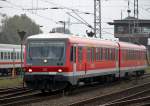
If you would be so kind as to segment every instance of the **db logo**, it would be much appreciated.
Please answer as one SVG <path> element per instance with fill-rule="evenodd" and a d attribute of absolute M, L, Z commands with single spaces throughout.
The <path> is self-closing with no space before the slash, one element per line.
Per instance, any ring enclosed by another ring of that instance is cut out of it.
<path fill-rule="evenodd" d="M 43 68 L 42 72 L 43 71 L 47 71 L 47 68 Z"/>

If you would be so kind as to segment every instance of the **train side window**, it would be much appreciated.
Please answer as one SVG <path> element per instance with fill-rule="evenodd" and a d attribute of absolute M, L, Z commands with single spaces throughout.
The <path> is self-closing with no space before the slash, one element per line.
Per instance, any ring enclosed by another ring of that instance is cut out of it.
<path fill-rule="evenodd" d="M 109 51 L 108 53 L 108 48 L 106 48 L 106 60 L 109 60 L 108 56 L 109 54 L 108 55 Z"/>
<path fill-rule="evenodd" d="M 10 52 L 8 52 L 8 58 L 10 61 Z"/>
<path fill-rule="evenodd" d="M 19 59 L 19 52 L 17 52 L 17 59 Z"/>
<path fill-rule="evenodd" d="M 99 61 L 100 60 L 99 56 L 100 58 L 99 53 L 99 48 L 96 47 L 96 51 L 95 49 L 96 53 L 96 61 Z"/>
<path fill-rule="evenodd" d="M 16 61 L 16 52 L 14 52 L 14 58 Z"/>
<path fill-rule="evenodd" d="M 70 61 L 73 62 L 73 46 L 71 46 L 70 53 Z"/>
<path fill-rule="evenodd" d="M 74 56 L 73 54 L 74 59 L 73 57 L 74 62 L 76 62 L 76 47 L 73 47 L 73 52 Z"/>
<path fill-rule="evenodd" d="M 94 47 L 92 47 L 91 56 L 92 63 L 95 59 Z"/>
<path fill-rule="evenodd" d="M 88 46 L 87 51 L 87 58 L 88 62 L 90 62 L 91 54 L 91 50 Z"/>
<path fill-rule="evenodd" d="M 24 56 L 24 53 L 22 53 L 22 55 L 20 51 L 20 59 L 22 58 L 23 60 Z"/>
<path fill-rule="evenodd" d="M 101 60 L 101 48 L 97 48 L 99 49 L 99 60 Z"/>
<path fill-rule="evenodd" d="M 140 51 L 137 51 L 137 55 L 136 59 L 138 60 L 138 56 L 140 59 L 139 52 Z"/>
<path fill-rule="evenodd" d="M 111 58 L 111 48 L 109 48 L 109 60 L 113 60 Z"/>
<path fill-rule="evenodd" d="M 82 47 L 78 47 L 78 62 L 80 62 L 81 64 L 82 60 L 82 56 L 83 58 L 82 53 Z"/>
<path fill-rule="evenodd" d="M 113 56 L 112 57 L 114 61 L 115 59 L 115 55 L 116 57 L 115 53 L 116 55 L 115 50 L 114 48 L 113 51 Z"/>
<path fill-rule="evenodd" d="M 108 50 L 109 49 L 105 48 L 105 59 L 108 60 Z"/>
<path fill-rule="evenodd" d="M 136 61 L 137 57 L 137 51 L 135 51 L 134 54 L 135 56 L 134 58 Z"/>
<path fill-rule="evenodd" d="M 115 49 L 115 55 L 116 53 L 115 58 L 117 61 L 118 59 L 118 54 L 119 56 L 118 51 L 118 49 Z"/>
<path fill-rule="evenodd" d="M 113 51 L 112 53 L 113 49 L 111 48 L 109 52 L 110 54 L 110 60 L 112 60 L 112 55 Z"/>
<path fill-rule="evenodd" d="M 107 60 L 110 60 L 109 49 L 108 47 L 107 50 Z"/>
<path fill-rule="evenodd" d="M 70 55 L 70 61 L 72 62 L 76 62 L 76 48 L 77 47 L 71 46 Z"/>
<path fill-rule="evenodd" d="M 3 52 L 1 52 L 1 60 L 3 60 Z"/>
<path fill-rule="evenodd" d="M 12 61 L 14 58 L 14 54 L 15 53 L 11 52 L 11 57 Z"/>
<path fill-rule="evenodd" d="M 7 52 L 4 52 L 4 60 L 7 60 Z"/>
<path fill-rule="evenodd" d="M 103 54 L 102 59 L 105 60 L 105 54 L 106 56 L 105 52 L 105 48 L 102 48 L 102 56 Z"/>
<path fill-rule="evenodd" d="M 134 58 L 132 54 L 133 54 L 133 50 L 130 50 L 130 59 L 132 60 Z"/>
<path fill-rule="evenodd" d="M 129 54 L 127 49 L 126 52 L 126 58 L 128 61 L 128 54 Z"/>
<path fill-rule="evenodd" d="M 100 48 L 100 60 L 103 60 L 103 48 Z"/>
<path fill-rule="evenodd" d="M 132 60 L 132 52 L 133 51 L 129 50 L 129 59 Z"/>
<path fill-rule="evenodd" d="M 107 55 L 108 60 L 110 60 L 110 48 L 108 48 L 107 51 L 108 52 Z"/>
<path fill-rule="evenodd" d="M 18 54 L 18 59 L 21 59 L 21 55 L 19 51 Z"/>
<path fill-rule="evenodd" d="M 111 49 L 109 47 L 108 52 L 108 60 L 111 60 Z"/>

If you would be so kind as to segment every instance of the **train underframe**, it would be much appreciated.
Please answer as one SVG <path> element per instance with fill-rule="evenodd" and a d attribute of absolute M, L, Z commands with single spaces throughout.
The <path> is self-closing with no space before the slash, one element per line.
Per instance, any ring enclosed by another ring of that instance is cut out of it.
<path fill-rule="evenodd" d="M 77 86 L 81 84 L 92 84 L 94 82 L 102 83 L 115 81 L 116 80 L 120 78 L 115 76 L 117 75 L 114 73 L 112 74 L 97 76 L 82 78 L 76 77 L 76 78 L 69 76 L 69 77 L 61 75 L 26 75 L 24 76 L 24 80 L 28 88 L 37 90 L 41 90 L 42 92 L 49 91 L 61 90 L 62 88 L 62 90 L 70 88 L 70 86 Z M 144 74 L 146 72 L 143 70 L 139 70 L 137 71 L 129 72 L 125 72 L 123 76 L 120 77 L 122 78 L 130 78 L 132 76 L 140 76 Z M 77 80 L 75 82 L 77 83 L 73 83 L 73 80 Z"/>
<path fill-rule="evenodd" d="M 67 77 L 60 75 L 25 75 L 24 78 L 25 82 L 28 87 L 28 88 L 38 90 L 47 91 L 51 91 L 59 89 L 65 89 L 66 87 L 66 85 L 67 87 L 69 83 L 68 83 L 69 81 Z"/>

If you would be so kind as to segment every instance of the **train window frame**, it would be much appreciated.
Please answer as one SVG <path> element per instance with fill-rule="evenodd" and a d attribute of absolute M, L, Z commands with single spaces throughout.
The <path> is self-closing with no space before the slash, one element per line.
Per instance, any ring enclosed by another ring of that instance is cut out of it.
<path fill-rule="evenodd" d="M 108 48 L 105 48 L 105 60 L 108 60 Z"/>
<path fill-rule="evenodd" d="M 115 60 L 118 61 L 120 60 L 118 60 L 119 58 L 119 53 L 118 55 L 119 50 L 120 49 L 116 48 L 115 51 L 116 56 L 115 54 Z"/>
<path fill-rule="evenodd" d="M 106 53 L 105 48 L 102 48 L 102 52 L 103 56 L 102 58 L 104 59 L 101 60 L 105 61 L 106 60 L 105 57 L 106 54 L 104 53 Z"/>
<path fill-rule="evenodd" d="M 99 61 L 100 60 L 99 56 L 100 58 L 99 53 L 99 48 L 97 46 L 95 49 L 96 59 L 96 61 Z"/>
<path fill-rule="evenodd" d="M 12 50 L 11 55 L 11 60 L 14 60 L 14 52 Z"/>
<path fill-rule="evenodd" d="M 8 60 L 10 60 L 11 59 L 10 52 L 8 52 Z"/>
<path fill-rule="evenodd" d="M 86 51 L 87 49 L 87 61 L 90 62 L 91 60 L 91 48 L 89 47 L 87 47 Z"/>
<path fill-rule="evenodd" d="M 95 47 L 92 47 L 91 50 L 91 61 L 94 62 L 95 60 Z"/>
<path fill-rule="evenodd" d="M 1 53 L 1 60 L 4 60 L 4 54 L 2 50 Z"/>
<path fill-rule="evenodd" d="M 70 51 L 70 61 L 73 62 L 73 46 L 71 46 Z"/>
<path fill-rule="evenodd" d="M 19 52 L 15 53 L 17 54 L 17 59 L 19 60 L 20 59 Z"/>
<path fill-rule="evenodd" d="M 100 59 L 102 62 L 103 58 L 103 49 L 104 48 L 100 47 Z"/>
<path fill-rule="evenodd" d="M 83 59 L 83 47 L 82 46 L 78 46 L 78 62 L 81 63 L 82 63 Z"/>
<path fill-rule="evenodd" d="M 110 62 L 111 58 L 111 53 L 110 55 L 111 51 L 111 48 L 108 48 L 108 59 Z"/>
<path fill-rule="evenodd" d="M 77 47 L 73 46 L 73 60 L 76 64 L 76 48 Z"/>
<path fill-rule="evenodd" d="M 115 60 L 116 52 L 115 53 L 115 48 L 111 49 L 113 50 L 112 53 L 112 60 Z"/>
<path fill-rule="evenodd" d="M 110 52 L 109 50 L 110 54 L 110 59 L 112 62 L 113 58 L 113 48 L 110 48 Z"/>
<path fill-rule="evenodd" d="M 4 60 L 7 60 L 7 51 L 5 51 L 4 54 Z"/>

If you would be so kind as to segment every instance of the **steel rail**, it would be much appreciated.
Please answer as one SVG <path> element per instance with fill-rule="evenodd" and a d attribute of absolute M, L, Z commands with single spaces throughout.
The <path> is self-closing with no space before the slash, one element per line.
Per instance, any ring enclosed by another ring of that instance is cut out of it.
<path fill-rule="evenodd" d="M 128 94 L 132 95 L 139 92 L 144 89 L 149 89 L 150 87 L 150 83 L 144 83 L 144 84 L 128 88 L 117 92 L 111 93 L 106 95 L 102 95 L 91 98 L 76 102 L 73 103 L 68 105 L 69 106 L 82 106 L 86 104 L 88 105 L 89 104 L 96 103 L 96 105 L 104 104 L 104 103 L 112 101 L 120 98 L 124 97 L 124 95 L 130 95 Z"/>

